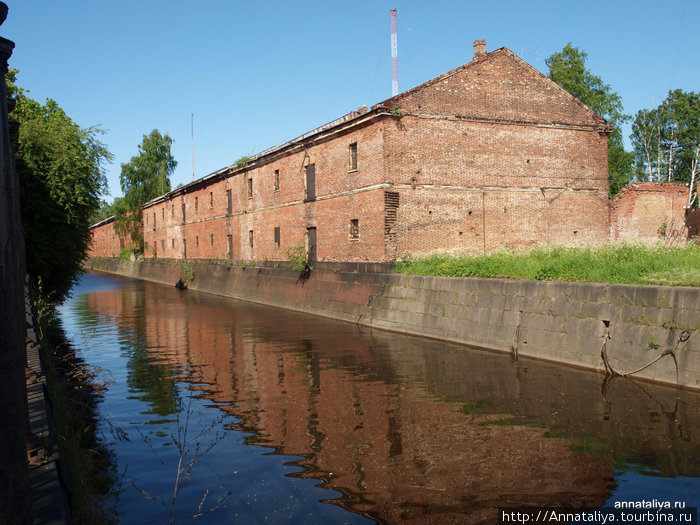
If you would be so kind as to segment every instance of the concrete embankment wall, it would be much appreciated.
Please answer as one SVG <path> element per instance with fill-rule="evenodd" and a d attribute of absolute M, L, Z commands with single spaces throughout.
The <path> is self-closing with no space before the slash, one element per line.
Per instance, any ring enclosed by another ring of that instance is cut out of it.
<path fill-rule="evenodd" d="M 317 265 L 305 281 L 299 280 L 299 272 L 288 268 L 233 266 L 219 263 L 190 261 L 186 265 L 195 275 L 186 285 L 192 289 L 339 319 L 377 328 L 439 339 L 602 371 L 606 368 L 620 374 L 632 374 L 636 377 L 700 390 L 700 288 L 639 286 L 490 279 L 452 278 L 391 274 L 387 265 L 357 264 Z M 114 259 L 94 259 L 89 261 L 88 268 L 172 285 L 187 278 L 184 265 L 173 261 L 128 262 Z"/>

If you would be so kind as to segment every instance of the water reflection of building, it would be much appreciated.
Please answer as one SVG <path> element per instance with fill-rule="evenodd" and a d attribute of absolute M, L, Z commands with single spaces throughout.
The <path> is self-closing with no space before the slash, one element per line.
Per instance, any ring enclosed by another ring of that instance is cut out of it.
<path fill-rule="evenodd" d="M 649 411 L 639 410 L 639 390 L 627 382 L 611 384 L 606 398 L 597 375 L 539 363 L 509 364 L 508 357 L 376 332 L 361 331 L 354 326 L 171 289 L 146 283 L 142 311 L 145 346 L 153 362 L 170 364 L 166 369 L 189 368 L 205 393 L 241 421 L 236 427 L 251 433 L 250 442 L 273 447 L 280 453 L 302 456 L 303 476 L 317 478 L 345 495 L 341 505 L 384 521 L 444 521 L 479 522 L 499 507 L 525 505 L 574 506 L 602 504 L 608 496 L 612 477 L 612 461 L 570 449 L 572 440 L 543 437 L 545 429 L 522 425 L 501 425 L 504 415 L 486 415 L 482 412 L 518 415 L 546 425 L 559 433 L 581 436 L 597 434 L 605 448 L 619 452 L 627 446 L 632 456 L 657 454 L 660 461 L 675 465 L 676 473 L 697 474 L 699 448 L 687 434 L 698 415 L 698 396 L 686 395 L 673 413 L 673 400 L 662 397 L 675 390 L 656 388 L 648 398 Z M 101 304 L 100 296 L 92 296 L 93 307 L 120 310 L 131 303 Z M 644 416 L 655 411 L 668 425 L 645 425 Z"/>

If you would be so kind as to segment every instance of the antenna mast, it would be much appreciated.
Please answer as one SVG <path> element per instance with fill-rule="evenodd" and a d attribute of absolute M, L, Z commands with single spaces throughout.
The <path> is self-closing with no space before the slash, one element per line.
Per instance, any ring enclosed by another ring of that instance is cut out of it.
<path fill-rule="evenodd" d="M 191 146 L 192 168 L 192 181 L 194 181 L 194 174 L 195 170 L 194 165 L 194 141 L 193 126 L 193 122 L 194 116 L 192 112 L 191 117 Z"/>
<path fill-rule="evenodd" d="M 391 29 L 391 42 L 392 64 L 392 96 L 396 96 L 399 92 L 398 87 L 398 67 L 397 44 L 397 9 L 390 9 Z"/>

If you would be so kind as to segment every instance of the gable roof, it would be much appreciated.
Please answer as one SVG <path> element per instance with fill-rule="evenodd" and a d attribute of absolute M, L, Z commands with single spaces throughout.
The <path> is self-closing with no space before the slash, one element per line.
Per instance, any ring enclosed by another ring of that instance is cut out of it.
<path fill-rule="evenodd" d="M 467 63 L 386 100 L 380 104 L 389 107 L 397 105 L 402 109 L 406 106 L 410 107 L 432 90 L 438 89 L 441 84 L 450 83 L 460 78 L 467 82 L 479 83 L 481 76 L 496 75 L 497 71 L 490 71 L 489 67 L 502 63 L 512 70 L 518 70 L 520 77 L 502 75 L 510 80 L 499 85 L 502 91 L 494 90 L 488 94 L 494 99 L 499 96 L 507 96 L 508 83 L 511 88 L 521 88 L 523 78 L 529 79 L 528 89 L 520 90 L 525 97 L 535 90 L 550 94 L 547 98 L 551 101 L 557 100 L 556 104 L 540 103 L 539 107 L 531 112 L 530 118 L 512 118 L 516 121 L 532 121 L 553 116 L 557 112 L 555 106 L 569 105 L 569 108 L 560 108 L 558 117 L 566 116 L 575 118 L 579 122 L 566 122 L 570 124 L 586 124 L 604 128 L 603 131 L 610 131 L 607 121 L 596 113 L 592 109 L 548 77 L 519 57 L 508 48 L 503 47 L 477 57 Z M 495 104 L 485 105 L 482 109 L 482 113 L 494 108 Z M 554 120 L 564 123 L 564 119 L 559 118 Z M 522 106 L 513 109 L 522 111 Z"/>

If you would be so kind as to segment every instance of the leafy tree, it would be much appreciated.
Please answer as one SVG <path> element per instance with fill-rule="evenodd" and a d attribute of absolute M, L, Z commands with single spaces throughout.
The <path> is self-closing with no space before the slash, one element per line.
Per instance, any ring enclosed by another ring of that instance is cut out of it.
<path fill-rule="evenodd" d="M 141 207 L 145 203 L 171 190 L 170 176 L 178 164 L 171 153 L 171 146 L 173 141 L 167 134 L 163 135 L 155 129 L 148 135 L 144 135 L 142 142 L 138 147 L 138 155 L 131 158 L 129 162 L 121 165 L 120 184 L 124 197 L 115 210 L 115 228 L 120 235 L 129 235 L 136 249 L 143 250 L 142 217 Z"/>
<path fill-rule="evenodd" d="M 625 151 L 620 127 L 623 123 L 630 119 L 629 115 L 624 114 L 620 96 L 612 90 L 610 86 L 604 83 L 601 78 L 592 74 L 586 67 L 585 63 L 588 56 L 586 52 L 580 50 L 569 42 L 561 52 L 554 53 L 545 61 L 549 69 L 549 77 L 555 82 L 592 109 L 609 123 L 613 129 L 609 137 L 608 148 L 608 165 L 609 171 L 610 197 L 614 196 L 619 190 L 633 178 L 634 172 L 632 165 L 633 154 Z"/>
<path fill-rule="evenodd" d="M 669 92 L 668 96 L 657 108 L 649 110 L 643 109 L 638 112 L 633 122 L 631 139 L 633 144 L 637 177 L 642 180 L 661 180 L 685 182 L 689 185 L 688 206 L 697 205 L 697 189 L 698 165 L 700 158 L 700 94 L 677 89 Z"/>
<path fill-rule="evenodd" d="M 104 132 L 96 127 L 83 129 L 73 122 L 53 99 L 48 99 L 43 105 L 26 96 L 26 91 L 15 85 L 17 70 L 11 70 L 6 77 L 7 92 L 14 95 L 16 106 L 11 115 L 19 124 L 17 157 L 20 183 L 21 211 L 26 244 L 27 271 L 34 280 L 41 285 L 42 291 L 51 302 L 62 302 L 81 270 L 82 263 L 86 257 L 90 236 L 89 225 L 100 204 L 100 196 L 106 189 L 106 179 L 103 166 L 113 156 L 97 138 Z"/>

